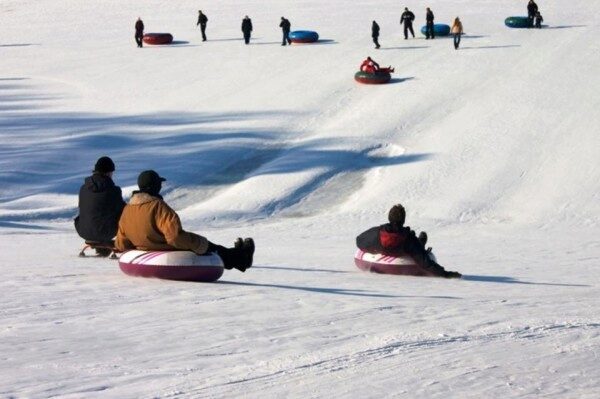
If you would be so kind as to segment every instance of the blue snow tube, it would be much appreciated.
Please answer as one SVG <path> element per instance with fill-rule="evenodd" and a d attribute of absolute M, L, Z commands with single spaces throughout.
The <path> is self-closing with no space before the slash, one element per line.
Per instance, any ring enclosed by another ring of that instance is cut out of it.
<path fill-rule="evenodd" d="M 505 19 L 505 24 L 507 27 L 514 28 L 528 28 L 532 27 L 531 22 L 532 22 L 528 17 L 522 16 L 512 16 Z"/>
<path fill-rule="evenodd" d="M 434 35 L 437 36 L 448 36 L 450 33 L 450 26 L 445 24 L 434 24 Z M 421 27 L 421 33 L 426 36 L 426 26 Z"/>
<path fill-rule="evenodd" d="M 293 44 L 294 43 L 310 43 L 317 42 L 319 38 L 319 36 L 317 32 L 313 31 L 306 31 L 302 30 L 300 31 L 296 31 L 290 32 L 289 37 Z"/>

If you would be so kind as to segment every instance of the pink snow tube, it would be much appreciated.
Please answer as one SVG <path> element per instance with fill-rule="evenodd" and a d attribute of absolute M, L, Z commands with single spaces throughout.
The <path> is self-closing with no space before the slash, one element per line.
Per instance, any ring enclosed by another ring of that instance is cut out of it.
<path fill-rule="evenodd" d="M 374 273 L 398 275 L 425 276 L 436 277 L 436 275 L 418 265 L 411 256 L 396 257 L 379 254 L 374 254 L 363 251 L 359 249 L 356 253 L 354 258 L 356 266 L 361 270 Z"/>
<path fill-rule="evenodd" d="M 224 270 L 223 263 L 220 257 L 215 254 L 211 254 L 199 256 L 190 251 L 151 251 L 131 250 L 122 254 L 119 259 L 119 267 L 126 274 L 131 276 L 150 277 L 171 280 L 191 281 L 200 282 L 213 282 L 219 279 L 222 275 Z"/>
<path fill-rule="evenodd" d="M 150 45 L 161 45 L 168 44 L 172 43 L 173 39 L 172 35 L 168 33 L 147 33 L 149 34 L 144 34 L 143 38 L 143 42 Z"/>

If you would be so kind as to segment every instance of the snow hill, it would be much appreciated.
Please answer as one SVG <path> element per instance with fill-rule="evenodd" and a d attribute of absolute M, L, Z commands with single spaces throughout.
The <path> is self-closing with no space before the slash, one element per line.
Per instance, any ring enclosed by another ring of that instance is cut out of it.
<path fill-rule="evenodd" d="M 600 3 L 587 0 L 538 1 L 547 28 L 540 30 L 507 29 L 502 21 L 508 16 L 525 14 L 526 1 L 458 0 L 405 3 L 416 13 L 416 39 L 404 41 L 398 21 L 404 5 L 396 1 L 222 0 L 218 2 L 105 0 L 100 2 L 63 0 L 1 0 L 0 7 L 0 251 L 2 306 L 0 312 L 0 397 L 365 398 L 595 398 L 599 396 L 600 296 L 600 44 Z M 165 198 L 181 215 L 184 227 L 229 246 L 237 236 L 253 236 L 257 244 L 255 266 L 245 273 L 227 272 L 217 284 L 199 284 L 130 278 L 121 273 L 115 261 L 77 258 L 82 242 L 73 230 L 78 187 L 99 156 L 110 155 L 116 162 L 115 182 L 129 195 L 141 170 L 153 168 L 166 177 Z M 411 227 L 426 230 L 441 265 L 465 274 L 459 281 L 364 274 L 353 265 L 355 235 L 385 221 L 390 205 L 404 203 Z M 428 5 L 442 24 L 460 15 L 467 33 L 458 52 L 447 37 L 426 42 L 419 32 Z M 352 76 L 367 55 L 396 69 L 392 83 L 377 87 L 358 85 Z M 281 47 L 280 16 L 289 17 L 293 29 L 317 30 L 322 40 L 319 44 Z M 135 48 L 133 24 L 140 15 L 148 32 L 171 32 L 176 39 L 172 46 Z M 243 45 L 239 24 L 247 13 L 255 24 L 251 46 Z M 208 15 L 208 41 L 203 43 L 195 25 L 198 7 Z M 373 50 L 369 27 L 375 18 L 381 27 L 381 50 Z"/>

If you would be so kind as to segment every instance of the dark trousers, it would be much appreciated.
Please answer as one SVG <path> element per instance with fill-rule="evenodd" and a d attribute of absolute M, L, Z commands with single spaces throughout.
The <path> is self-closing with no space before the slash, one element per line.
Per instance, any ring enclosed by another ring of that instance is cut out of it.
<path fill-rule="evenodd" d="M 250 40 L 251 34 L 250 32 L 244 32 L 244 38 L 245 44 L 249 44 Z"/>
<path fill-rule="evenodd" d="M 539 29 L 540 27 L 541 29 L 541 21 L 540 19 L 536 19 L 535 22 L 535 27 Z"/>
<path fill-rule="evenodd" d="M 249 261 L 246 250 L 242 248 L 229 248 L 209 242 L 208 252 L 216 252 L 219 256 L 223 262 L 224 268 L 229 270 L 235 268 L 239 270 L 244 270 L 249 267 Z"/>
<path fill-rule="evenodd" d="M 528 23 L 529 27 L 533 27 L 534 25 L 534 16 L 536 15 L 532 14 L 528 14 Z"/>
<path fill-rule="evenodd" d="M 417 237 L 411 236 L 405 244 L 405 252 L 412 256 L 415 261 L 421 266 L 436 275 L 436 276 L 445 277 L 447 273 L 445 269 L 440 265 L 436 262 L 432 260 L 427 251 L 424 247 L 423 243 L 416 238 Z"/>
<path fill-rule="evenodd" d="M 135 39 L 138 47 L 143 47 L 143 33 L 136 33 L 135 35 Z"/>
<path fill-rule="evenodd" d="M 200 24 L 201 33 L 202 35 L 203 41 L 206 41 L 207 40 L 205 32 L 206 28 L 206 24 Z"/>
<path fill-rule="evenodd" d="M 282 46 L 285 46 L 286 44 L 290 44 L 292 43 L 290 38 L 289 37 L 289 31 L 283 31 L 283 37 Z"/>
<path fill-rule="evenodd" d="M 430 39 L 429 38 L 433 39 L 435 38 L 434 31 L 434 23 L 428 21 L 426 25 L 426 39 Z"/>
<path fill-rule="evenodd" d="M 460 44 L 461 38 L 461 34 L 454 34 L 454 39 L 453 37 L 454 43 L 454 48 L 457 49 L 458 49 Z"/>
<path fill-rule="evenodd" d="M 376 48 L 380 48 L 380 45 L 378 41 L 378 36 L 373 36 L 373 42 L 376 46 Z"/>
<path fill-rule="evenodd" d="M 413 24 L 409 24 L 405 23 L 404 26 L 404 36 L 406 40 L 408 37 L 409 30 L 413 38 L 415 37 L 414 32 L 412 25 Z"/>

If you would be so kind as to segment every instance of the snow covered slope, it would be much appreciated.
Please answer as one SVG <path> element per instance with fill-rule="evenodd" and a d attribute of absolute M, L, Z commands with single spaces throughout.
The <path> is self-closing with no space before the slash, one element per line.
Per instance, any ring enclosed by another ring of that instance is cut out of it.
<path fill-rule="evenodd" d="M 424 20 L 424 7 L 430 6 L 441 24 L 460 16 L 467 33 L 458 52 L 448 38 L 404 40 L 398 22 L 403 6 L 391 1 L 222 1 L 211 3 L 107 0 L 103 2 L 4 0 L 0 3 L 0 262 L 2 266 L 0 328 L 0 396 L 33 397 L 508 397 L 596 397 L 600 389 L 597 356 L 599 346 L 600 198 L 600 76 L 600 4 L 584 0 L 538 2 L 548 27 L 540 31 L 507 29 L 504 17 L 524 14 L 526 1 L 462 0 L 407 4 L 417 15 L 416 32 Z M 72 227 L 79 186 L 100 155 L 111 155 L 118 167 L 114 178 L 128 196 L 141 170 L 153 168 L 166 177 L 165 198 L 180 212 L 184 226 L 227 246 L 239 235 L 256 238 L 255 266 L 246 273 L 228 272 L 218 284 L 205 285 L 128 278 L 111 261 L 76 258 L 80 241 Z M 460 281 L 367 275 L 353 267 L 354 237 L 364 229 L 384 221 L 390 205 L 400 202 L 406 206 L 411 227 L 427 230 L 441 264 L 466 276 Z M 357 85 L 352 76 L 367 55 L 397 69 L 391 84 L 377 87 Z M 289 17 L 293 29 L 316 29 L 323 40 L 317 45 L 281 47 L 280 16 Z M 140 15 L 148 32 L 168 31 L 175 36 L 175 45 L 137 49 L 133 39 L 133 24 Z M 244 46 L 239 28 L 245 14 L 254 19 L 252 45 Z M 208 16 L 208 42 L 202 42 L 195 24 L 199 5 Z M 373 18 L 381 25 L 380 50 L 373 50 L 369 28 Z"/>

